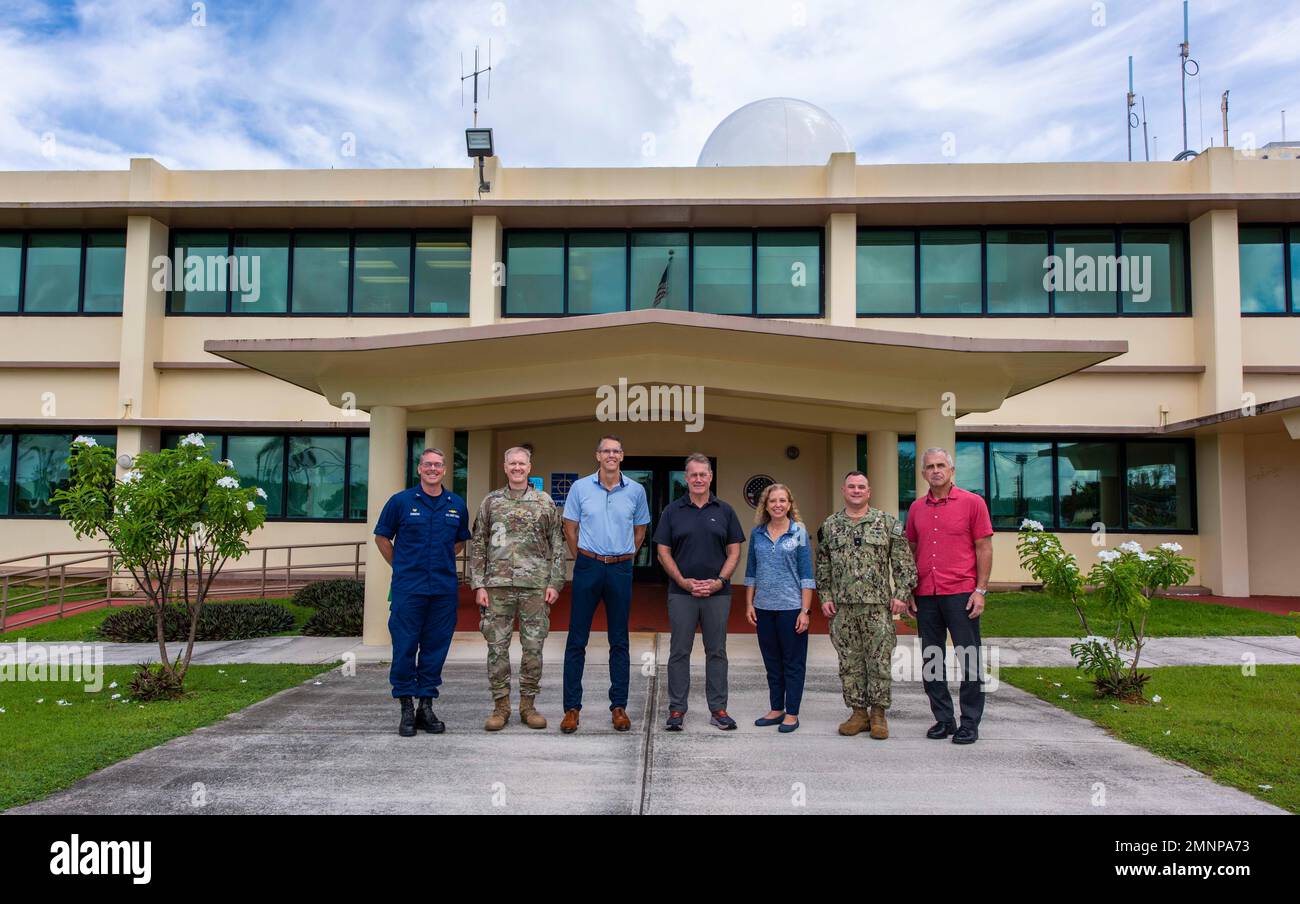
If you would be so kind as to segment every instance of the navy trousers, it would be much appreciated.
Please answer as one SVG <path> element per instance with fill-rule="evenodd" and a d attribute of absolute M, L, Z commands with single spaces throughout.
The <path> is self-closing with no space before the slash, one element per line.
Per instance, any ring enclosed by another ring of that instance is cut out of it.
<path fill-rule="evenodd" d="M 609 646 L 610 708 L 627 708 L 630 672 L 628 629 L 632 586 L 632 560 L 607 565 L 580 553 L 575 561 L 571 592 L 571 613 L 565 653 L 563 685 L 564 710 L 581 709 L 583 692 L 582 682 L 586 653 L 592 622 L 597 606 L 604 600 Z"/>
<path fill-rule="evenodd" d="M 389 630 L 393 645 L 393 657 L 390 673 L 393 698 L 405 696 L 437 698 L 442 678 L 441 673 L 452 641 L 457 619 L 457 599 L 455 595 L 410 594 L 393 592 L 390 607 Z"/>
<path fill-rule="evenodd" d="M 755 607 L 759 647 L 766 670 L 771 710 L 784 712 L 791 715 L 798 715 L 804 686 L 809 632 L 795 633 L 795 626 L 800 610 L 768 610 Z"/>
<path fill-rule="evenodd" d="M 946 678 L 946 635 L 950 633 L 962 677 L 959 694 L 961 711 L 960 725 L 978 729 L 984 707 L 979 618 L 971 619 L 965 608 L 970 596 L 969 592 L 945 595 L 916 595 L 917 621 L 922 649 L 923 685 L 936 721 L 954 724 L 954 709 Z"/>

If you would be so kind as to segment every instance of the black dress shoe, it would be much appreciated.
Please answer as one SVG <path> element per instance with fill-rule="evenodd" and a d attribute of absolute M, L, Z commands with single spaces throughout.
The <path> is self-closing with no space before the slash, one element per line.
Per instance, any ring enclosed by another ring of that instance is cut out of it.
<path fill-rule="evenodd" d="M 978 738 L 978 733 L 977 729 L 966 726 L 960 726 L 952 738 L 952 743 L 959 744 L 973 744 Z"/>
<path fill-rule="evenodd" d="M 438 719 L 432 708 L 432 697 L 421 697 L 415 721 L 416 727 L 421 728 L 430 733 L 443 733 L 446 725 Z"/>
<path fill-rule="evenodd" d="M 937 722 L 926 732 L 926 737 L 930 739 L 943 739 L 948 737 L 954 733 L 955 728 L 952 723 Z"/>
<path fill-rule="evenodd" d="M 416 713 L 412 697 L 404 696 L 399 699 L 401 710 L 399 725 L 399 735 L 403 737 L 411 737 L 416 735 Z"/>

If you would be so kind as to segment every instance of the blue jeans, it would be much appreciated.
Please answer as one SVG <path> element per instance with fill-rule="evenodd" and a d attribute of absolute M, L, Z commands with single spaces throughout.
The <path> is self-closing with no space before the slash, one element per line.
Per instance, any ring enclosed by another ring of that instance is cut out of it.
<path fill-rule="evenodd" d="M 809 632 L 795 633 L 795 626 L 800 610 L 767 610 L 755 607 L 758 641 L 766 670 L 771 710 L 798 716 L 804 686 Z"/>
<path fill-rule="evenodd" d="M 632 560 L 607 565 L 580 553 L 575 562 L 571 591 L 571 615 L 565 653 L 563 686 L 564 710 L 581 709 L 583 692 L 582 679 L 591 626 L 597 605 L 603 600 L 605 608 L 609 646 L 610 708 L 627 708 L 630 674 L 628 630 L 632 584 Z"/>
<path fill-rule="evenodd" d="M 395 593 L 392 598 L 388 625 L 393 645 L 393 657 L 390 673 L 393 697 L 411 696 L 436 698 L 442 681 L 441 672 L 449 651 L 457 620 L 457 599 L 455 595 Z"/>

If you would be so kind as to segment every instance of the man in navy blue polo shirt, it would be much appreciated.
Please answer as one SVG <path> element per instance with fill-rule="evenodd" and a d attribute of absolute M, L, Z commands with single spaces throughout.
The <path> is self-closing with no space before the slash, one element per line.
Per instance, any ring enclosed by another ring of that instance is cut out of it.
<path fill-rule="evenodd" d="M 442 486 L 446 460 L 442 450 L 425 448 L 419 459 L 419 485 L 393 495 L 384 506 L 374 530 L 376 545 L 393 568 L 391 590 L 389 629 L 394 647 L 390 677 L 392 695 L 401 702 L 400 736 L 415 736 L 417 727 L 432 733 L 442 733 L 445 728 L 432 709 L 457 620 L 457 585 L 456 556 L 470 537 L 468 508 L 463 499 Z M 417 714 L 412 697 L 420 698 Z"/>
<path fill-rule="evenodd" d="M 626 479 L 621 472 L 623 449 L 620 437 L 608 435 L 599 440 L 596 453 L 599 469 L 575 482 L 569 490 L 563 512 L 565 539 L 575 560 L 571 591 L 571 611 L 564 666 L 564 715 L 560 731 L 570 734 L 578 729 L 586 648 L 596 607 L 603 600 L 606 612 L 609 653 L 611 722 L 617 731 L 627 731 L 632 724 L 626 713 L 630 678 L 628 630 L 632 584 L 632 563 L 651 519 L 644 488 L 636 481 Z"/>
<path fill-rule="evenodd" d="M 693 453 L 685 460 L 684 471 L 688 492 L 663 509 L 653 540 L 658 546 L 657 556 L 670 581 L 667 600 L 670 625 L 670 655 L 668 666 L 669 713 L 665 729 L 672 731 L 682 730 L 690 686 L 690 661 L 697 625 L 702 630 L 706 659 L 706 700 L 712 716 L 710 724 L 724 730 L 735 730 L 736 724 L 726 711 L 728 695 L 726 640 L 731 598 L 731 579 L 745 535 L 734 509 L 710 491 L 713 479 L 710 460 L 703 453 Z"/>

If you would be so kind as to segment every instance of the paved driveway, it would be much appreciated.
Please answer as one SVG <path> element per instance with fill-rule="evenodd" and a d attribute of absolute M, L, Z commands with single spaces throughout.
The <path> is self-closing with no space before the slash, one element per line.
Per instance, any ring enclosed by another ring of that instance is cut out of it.
<path fill-rule="evenodd" d="M 552 724 L 547 731 L 528 730 L 514 719 L 502 733 L 486 733 L 480 727 L 490 708 L 480 650 L 463 643 L 447 667 L 438 713 L 449 725 L 446 735 L 399 738 L 384 665 L 361 661 L 350 678 L 336 671 L 279 694 L 224 720 L 102 770 L 64 791 L 11 812 L 102 813 L 947 813 L 1279 813 L 1284 811 L 1111 737 L 1098 727 L 1003 683 L 989 696 L 979 743 L 965 748 L 923 737 L 932 720 L 920 684 L 896 682 L 889 741 L 839 737 L 834 728 L 845 715 L 833 659 L 814 650 L 800 730 L 787 736 L 751 724 L 767 707 L 764 673 L 753 644 L 736 639 L 731 652 L 731 710 L 741 728 L 725 733 L 709 727 L 702 699 L 702 667 L 695 675 L 686 732 L 662 732 L 664 669 L 640 669 L 654 649 L 656 635 L 633 635 L 632 732 L 616 734 L 607 721 L 603 636 L 595 635 L 588 659 L 585 719 L 577 735 L 559 734 L 560 637 L 552 635 L 541 708 Z"/>

